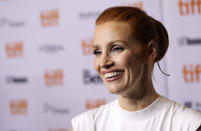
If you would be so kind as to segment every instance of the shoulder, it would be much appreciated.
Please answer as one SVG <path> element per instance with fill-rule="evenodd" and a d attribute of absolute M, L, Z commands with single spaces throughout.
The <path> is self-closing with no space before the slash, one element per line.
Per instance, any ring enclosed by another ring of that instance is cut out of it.
<path fill-rule="evenodd" d="M 198 129 L 201 125 L 201 113 L 197 111 L 190 108 L 187 108 L 182 105 L 179 106 L 181 106 L 177 111 L 175 115 L 175 122 L 180 121 L 183 126 L 184 127 L 194 130 Z"/>
<path fill-rule="evenodd" d="M 91 109 L 76 116 L 72 118 L 71 122 L 73 127 L 75 131 L 82 131 L 80 130 L 84 131 L 88 129 L 89 125 L 93 126 L 93 122 L 99 117 L 104 115 L 102 114 L 106 114 L 106 112 L 108 112 L 114 103 L 115 101 L 112 102 L 105 105 L 103 105 L 97 108 Z"/>
<path fill-rule="evenodd" d="M 169 107 L 172 111 L 174 113 L 175 117 L 180 118 L 188 118 L 190 120 L 194 120 L 196 121 L 201 120 L 201 112 L 195 110 L 191 108 L 188 108 L 183 105 L 176 102 L 172 100 L 169 100 Z"/>
<path fill-rule="evenodd" d="M 177 123 L 174 125 L 179 126 L 186 129 L 188 128 L 194 130 L 198 129 L 198 128 L 201 124 L 201 112 L 199 112 L 193 109 L 185 107 L 185 106 L 178 103 L 172 100 L 169 100 L 165 98 L 167 100 L 168 104 L 168 108 L 167 108 L 169 116 L 170 116 L 171 119 L 172 117 L 173 123 Z"/>
<path fill-rule="evenodd" d="M 93 116 L 97 109 L 97 108 L 95 109 L 91 109 L 76 116 L 72 118 L 71 122 L 72 126 L 74 129 L 74 131 L 87 131 L 88 129 L 87 125 L 88 125 L 93 122 Z"/>

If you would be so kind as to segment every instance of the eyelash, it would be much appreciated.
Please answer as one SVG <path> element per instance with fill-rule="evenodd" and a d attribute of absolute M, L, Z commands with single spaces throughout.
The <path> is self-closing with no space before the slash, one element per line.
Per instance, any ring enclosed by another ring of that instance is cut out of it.
<path fill-rule="evenodd" d="M 118 52 L 119 53 L 123 51 L 125 49 L 119 46 L 114 46 L 113 48 L 112 46 L 111 52 Z"/>
<path fill-rule="evenodd" d="M 124 50 L 124 48 L 119 46 L 114 46 L 111 48 L 111 52 L 115 52 L 120 53 Z M 101 55 L 102 52 L 100 50 L 96 49 L 93 51 L 93 54 L 96 56 Z"/>
<path fill-rule="evenodd" d="M 96 48 L 93 52 L 94 55 L 97 56 L 101 54 L 101 53 L 102 52 L 97 49 Z"/>

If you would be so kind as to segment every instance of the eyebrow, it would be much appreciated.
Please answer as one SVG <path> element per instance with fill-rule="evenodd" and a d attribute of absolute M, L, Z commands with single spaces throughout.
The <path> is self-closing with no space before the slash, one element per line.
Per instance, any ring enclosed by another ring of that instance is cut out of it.
<path fill-rule="evenodd" d="M 92 49 L 100 47 L 98 45 L 94 45 L 93 43 Z"/>
<path fill-rule="evenodd" d="M 118 42 L 124 43 L 124 44 L 128 45 L 128 42 L 127 42 L 123 40 L 113 40 L 115 41 L 111 41 L 107 44 L 112 44 Z M 98 48 L 100 46 L 96 45 L 94 45 L 92 46 L 93 50 L 94 48 Z"/>

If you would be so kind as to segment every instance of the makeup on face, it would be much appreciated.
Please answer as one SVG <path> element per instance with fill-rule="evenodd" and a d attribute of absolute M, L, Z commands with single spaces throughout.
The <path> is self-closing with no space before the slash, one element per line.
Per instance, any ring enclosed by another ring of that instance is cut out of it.
<path fill-rule="evenodd" d="M 104 82 L 108 90 L 112 93 L 118 94 L 124 90 L 133 86 L 131 85 L 136 82 L 135 81 L 141 77 L 142 67 L 139 63 L 140 59 L 139 61 L 140 48 L 139 44 L 135 44 L 135 42 L 131 37 L 131 31 L 130 27 L 127 23 L 111 22 L 107 22 L 100 25 L 97 25 L 95 30 L 93 48 L 93 53 L 95 56 L 94 62 L 94 66 L 96 70 Z"/>

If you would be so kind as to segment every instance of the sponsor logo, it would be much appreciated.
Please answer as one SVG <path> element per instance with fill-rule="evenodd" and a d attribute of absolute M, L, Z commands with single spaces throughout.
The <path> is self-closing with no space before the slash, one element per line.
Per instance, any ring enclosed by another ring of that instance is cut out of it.
<path fill-rule="evenodd" d="M 99 75 L 97 74 L 93 74 L 89 71 L 91 70 L 84 69 L 86 70 L 83 70 L 83 82 L 86 84 L 92 84 L 90 83 L 97 84 L 102 84 L 103 82 Z"/>
<path fill-rule="evenodd" d="M 196 109 L 201 112 L 201 102 L 196 102 L 195 105 L 195 109 Z"/>
<path fill-rule="evenodd" d="M 14 129 L 9 130 L 12 131 L 23 131 L 25 130 Z"/>
<path fill-rule="evenodd" d="M 48 131 L 67 131 L 67 129 L 63 128 L 55 129 L 51 128 L 53 129 L 48 129 Z"/>
<path fill-rule="evenodd" d="M 15 0 L 0 0 L 0 2 L 3 1 L 1 2 L 13 1 Z"/>
<path fill-rule="evenodd" d="M 188 101 L 187 101 L 183 103 L 185 104 L 184 105 L 189 108 L 192 108 L 192 102 Z"/>
<path fill-rule="evenodd" d="M 184 106 L 186 106 L 186 107 L 195 109 L 201 112 L 201 102 L 196 102 L 188 101 L 184 101 Z"/>
<path fill-rule="evenodd" d="M 82 47 L 82 51 L 84 55 L 91 55 L 92 53 L 92 48 L 93 40 L 90 38 L 86 39 L 82 39 L 81 45 Z"/>
<path fill-rule="evenodd" d="M 69 112 L 69 110 L 65 108 L 57 107 L 51 104 L 47 103 L 45 103 L 44 106 L 44 110 L 42 110 L 46 113 L 51 112 L 57 114 L 68 114 Z"/>
<path fill-rule="evenodd" d="M 178 4 L 179 10 L 180 15 L 182 16 L 193 15 L 197 14 L 201 14 L 201 0 L 184 0 L 186 1 L 182 0 L 179 0 Z"/>
<path fill-rule="evenodd" d="M 49 86 L 62 86 L 63 84 L 63 70 L 49 70 L 51 71 L 46 71 L 44 75 L 46 85 Z"/>
<path fill-rule="evenodd" d="M 181 46 L 188 46 L 201 45 L 201 38 L 192 38 L 184 37 L 180 37 L 178 40 L 178 44 Z"/>
<path fill-rule="evenodd" d="M 27 83 L 28 81 L 26 77 L 18 77 L 10 76 L 6 78 L 6 82 L 9 83 Z"/>
<path fill-rule="evenodd" d="M 51 45 L 46 44 L 44 45 L 43 45 L 39 47 L 40 51 L 41 51 L 53 54 L 60 52 L 58 51 L 63 51 L 64 49 L 64 47 L 60 45 L 56 44 L 49 44 Z"/>
<path fill-rule="evenodd" d="M 19 100 L 11 100 L 10 103 L 10 111 L 12 115 L 26 115 L 28 112 L 28 101 L 25 99 L 21 99 Z"/>
<path fill-rule="evenodd" d="M 121 5 L 126 6 L 131 6 L 136 7 L 142 10 L 143 10 L 143 2 L 141 1 L 137 1 L 139 2 L 126 3 L 125 5 L 125 3 Z"/>
<path fill-rule="evenodd" d="M 101 13 L 99 11 L 95 12 L 94 12 L 90 11 L 92 12 L 83 12 L 79 13 L 79 17 L 82 19 L 93 18 L 99 17 L 97 16 Z"/>
<path fill-rule="evenodd" d="M 197 64 L 195 65 L 189 64 L 191 65 L 184 65 L 183 67 L 183 71 L 184 81 L 187 83 L 199 83 L 200 79 L 201 71 L 201 65 Z"/>
<path fill-rule="evenodd" d="M 43 27 L 56 26 L 59 24 L 59 11 L 57 10 L 50 10 L 46 11 L 41 11 L 40 15 L 41 23 L 41 24 Z"/>
<path fill-rule="evenodd" d="M 91 99 L 93 100 L 86 100 L 86 107 L 87 111 L 89 109 L 97 108 L 101 106 L 102 105 L 106 104 L 106 100 L 104 99 L 95 99 L 97 100 Z"/>
<path fill-rule="evenodd" d="M 6 54 L 8 58 L 19 57 L 23 57 L 23 43 L 21 42 L 9 42 L 11 43 L 7 43 L 5 48 L 6 50 Z"/>
<path fill-rule="evenodd" d="M 8 18 L 3 17 L 1 18 L 0 19 L 0 27 L 7 27 L 5 26 L 12 27 L 21 27 L 25 25 L 25 23 L 20 21 L 16 21 L 8 19 Z"/>

